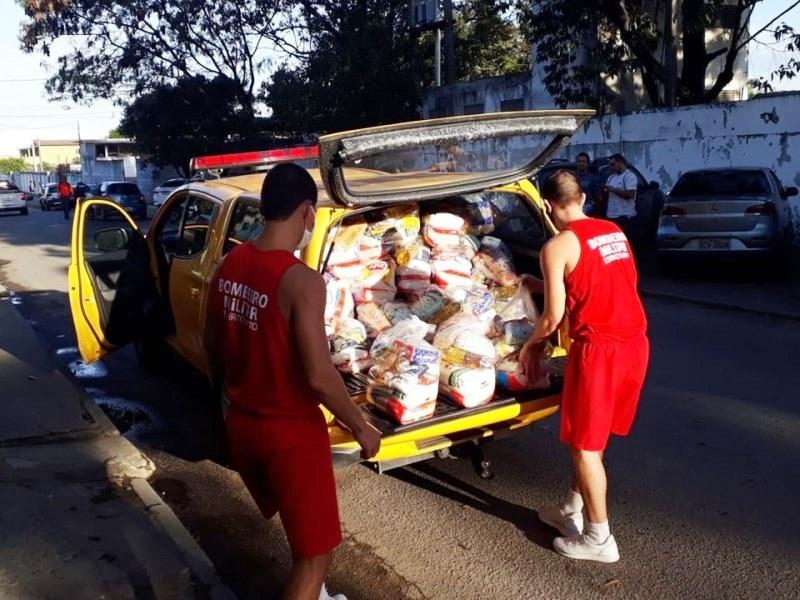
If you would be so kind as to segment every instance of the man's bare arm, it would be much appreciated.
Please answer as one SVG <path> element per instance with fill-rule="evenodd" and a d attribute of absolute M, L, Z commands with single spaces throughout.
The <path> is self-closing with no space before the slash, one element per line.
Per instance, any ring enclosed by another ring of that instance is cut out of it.
<path fill-rule="evenodd" d="M 379 432 L 366 422 L 362 413 L 350 397 L 342 378 L 332 363 L 324 327 L 324 313 L 326 297 L 324 280 L 317 273 L 301 266 L 295 266 L 288 271 L 281 285 L 281 304 L 285 300 L 290 308 L 290 321 L 307 379 L 311 388 L 326 408 L 351 431 L 364 450 L 363 458 L 370 458 L 376 454 L 379 448 Z"/>
<path fill-rule="evenodd" d="M 523 372 L 530 380 L 536 379 L 538 360 L 545 341 L 555 332 L 563 319 L 566 311 L 566 293 L 564 281 L 565 270 L 571 249 L 570 244 L 574 242 L 570 233 L 562 233 L 547 243 L 542 249 L 540 256 L 540 264 L 544 279 L 544 310 L 536 324 L 532 336 L 522 349 L 520 353 L 520 365 Z"/>

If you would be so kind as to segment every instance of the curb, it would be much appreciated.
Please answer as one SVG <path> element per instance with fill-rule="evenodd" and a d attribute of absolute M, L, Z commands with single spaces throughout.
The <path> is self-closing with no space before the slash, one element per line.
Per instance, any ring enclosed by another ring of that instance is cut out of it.
<path fill-rule="evenodd" d="M 146 510 L 153 520 L 170 538 L 180 551 L 191 571 L 204 586 L 209 597 L 215 600 L 236 600 L 236 596 L 228 586 L 222 583 L 212 562 L 169 506 L 163 502 L 158 494 L 152 487 L 147 480 L 140 478 L 134 478 L 130 480 L 131 487 L 144 505 Z"/>
<path fill-rule="evenodd" d="M 768 310 L 762 310 L 750 307 L 736 305 L 710 300 L 702 299 L 663 292 L 657 292 L 640 288 L 640 293 L 642 296 L 673 300 L 697 305 L 709 308 L 740 312 L 765 317 L 775 318 L 800 322 L 800 313 L 786 313 L 778 311 Z"/>

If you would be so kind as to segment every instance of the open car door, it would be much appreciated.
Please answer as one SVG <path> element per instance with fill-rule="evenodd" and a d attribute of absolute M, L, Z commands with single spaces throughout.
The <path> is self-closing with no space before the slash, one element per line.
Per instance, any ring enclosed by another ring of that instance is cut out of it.
<path fill-rule="evenodd" d="M 575 131 L 595 113 L 591 110 L 570 110 L 530 111 L 470 115 L 397 124 L 344 132 L 320 137 L 320 169 L 329 196 L 347 207 L 447 197 L 500 186 L 533 177 L 569 140 Z"/>
<path fill-rule="evenodd" d="M 122 346 L 158 326 L 158 298 L 150 269 L 148 247 L 136 224 L 126 212 L 113 202 L 95 199 L 77 201 L 72 230 L 70 263 L 68 273 L 70 306 L 80 354 L 86 362 L 91 362 Z M 94 215 L 102 213 L 105 218 L 102 222 L 94 219 Z"/>

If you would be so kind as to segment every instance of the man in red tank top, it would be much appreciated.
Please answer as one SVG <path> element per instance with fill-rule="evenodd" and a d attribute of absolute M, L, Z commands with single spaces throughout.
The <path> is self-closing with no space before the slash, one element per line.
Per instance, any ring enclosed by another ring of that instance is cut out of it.
<path fill-rule="evenodd" d="M 342 541 L 327 424 L 318 405 L 322 403 L 352 432 L 366 460 L 378 453 L 381 433 L 367 423 L 345 388 L 344 382 L 332 363 L 324 327 L 325 285 L 321 275 L 293 256 L 308 243 L 314 227 L 317 186 L 306 170 L 294 164 L 280 164 L 269 171 L 261 189 L 261 211 L 265 219 L 264 231 L 253 241 L 239 245 L 228 254 L 214 276 L 209 294 L 205 342 L 213 380 L 224 381 L 225 396 L 231 404 L 225 416 L 230 458 L 263 514 L 268 518 L 279 512 L 291 549 L 294 562 L 283 597 L 306 600 L 329 599 L 324 582 L 333 549 Z"/>
<path fill-rule="evenodd" d="M 554 550 L 571 558 L 610 562 L 620 560 L 617 544 L 609 529 L 606 498 L 607 482 L 602 457 L 611 434 L 626 436 L 634 420 L 649 358 L 649 343 L 646 336 L 647 320 L 637 291 L 638 277 L 630 245 L 620 228 L 608 221 L 585 217 L 582 208 L 586 198 L 574 174 L 561 169 L 549 177 L 542 186 L 542 193 L 553 221 L 561 232 L 543 246 L 540 259 L 545 289 L 544 310 L 530 341 L 522 351 L 521 362 L 526 375 L 534 377 L 543 343 L 556 331 L 565 314 L 569 312 L 571 346 L 567 363 L 561 408 L 560 438 L 571 450 L 574 468 L 571 490 L 562 504 L 541 509 L 538 514 L 541 520 L 559 530 L 564 537 L 554 539 Z"/>

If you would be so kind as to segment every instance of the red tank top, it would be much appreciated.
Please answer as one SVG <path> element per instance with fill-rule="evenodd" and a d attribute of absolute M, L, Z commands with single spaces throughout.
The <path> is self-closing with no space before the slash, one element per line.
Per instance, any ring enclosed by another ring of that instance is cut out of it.
<path fill-rule="evenodd" d="M 224 320 L 221 347 L 226 374 L 226 392 L 232 408 L 267 417 L 319 418 L 318 400 L 308 385 L 297 345 L 289 325 L 280 308 L 278 292 L 283 276 L 290 267 L 302 263 L 288 251 L 260 251 L 252 243 L 245 243 L 232 250 L 225 258 L 214 277 L 209 298 L 209 310 L 215 311 L 217 318 Z"/>
<path fill-rule="evenodd" d="M 638 292 L 638 275 L 629 242 L 622 231 L 612 222 L 598 219 L 587 218 L 569 223 L 566 228 L 577 236 L 581 247 L 580 259 L 574 269 L 565 279 L 570 325 L 570 336 L 575 340 L 595 340 L 606 339 L 625 341 L 646 332 L 647 324 L 645 313 Z"/>

